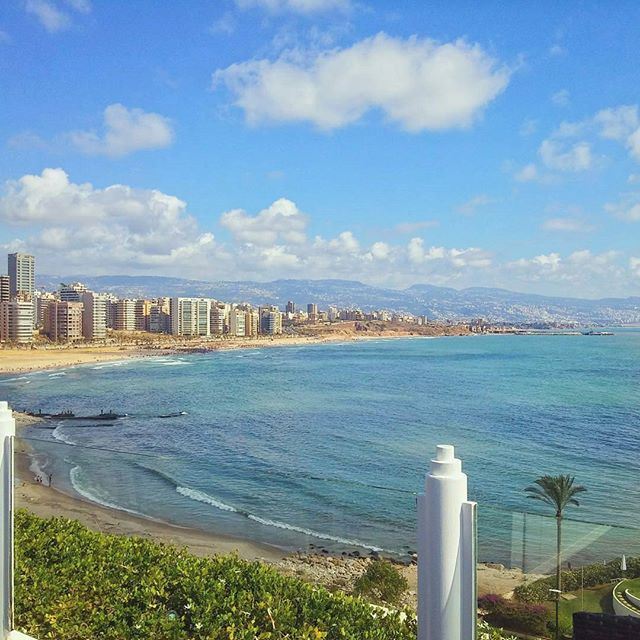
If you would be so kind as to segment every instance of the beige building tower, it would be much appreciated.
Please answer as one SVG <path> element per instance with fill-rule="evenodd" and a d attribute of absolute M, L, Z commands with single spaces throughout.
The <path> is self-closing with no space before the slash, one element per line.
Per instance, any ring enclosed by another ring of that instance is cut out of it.
<path fill-rule="evenodd" d="M 106 338 L 107 318 L 107 299 L 105 295 L 92 292 L 93 291 L 84 291 L 81 296 L 81 300 L 84 306 L 82 326 L 82 332 L 85 339 L 90 340 L 102 340 Z"/>
<path fill-rule="evenodd" d="M 23 300 L 17 299 L 15 300 L 5 301 L 0 303 L 0 341 L 4 342 L 25 343 L 33 342 L 34 310 L 33 302 L 29 300 Z"/>
<path fill-rule="evenodd" d="M 44 332 L 52 341 L 69 342 L 83 339 L 82 326 L 83 304 L 80 302 L 58 301 L 50 301 L 45 308 L 44 317 Z"/>
<path fill-rule="evenodd" d="M 22 253 L 14 253 L 8 255 L 8 268 L 10 283 L 10 297 L 21 295 L 33 296 L 35 289 L 35 259 L 33 255 Z"/>

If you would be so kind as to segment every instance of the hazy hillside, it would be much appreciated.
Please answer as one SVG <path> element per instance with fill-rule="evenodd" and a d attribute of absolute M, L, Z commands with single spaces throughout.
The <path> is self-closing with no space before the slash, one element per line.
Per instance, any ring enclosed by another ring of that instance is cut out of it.
<path fill-rule="evenodd" d="M 37 278 L 38 286 L 51 290 L 56 289 L 60 282 L 81 281 L 93 290 L 110 292 L 122 297 L 197 296 L 211 297 L 226 301 L 248 302 L 254 304 L 272 303 L 283 307 L 289 299 L 300 306 L 315 301 L 322 309 L 332 304 L 341 307 L 358 307 L 364 310 L 385 309 L 422 314 L 435 319 L 465 319 L 482 317 L 492 321 L 519 322 L 578 322 L 586 324 L 623 324 L 640 322 L 640 298 L 590 300 L 575 298 L 550 297 L 491 288 L 471 288 L 459 290 L 431 285 L 417 284 L 403 290 L 398 290 L 369 286 L 356 281 L 336 280 L 278 280 L 264 283 L 249 281 L 226 281 L 210 282 L 155 276 L 43 276 Z"/>

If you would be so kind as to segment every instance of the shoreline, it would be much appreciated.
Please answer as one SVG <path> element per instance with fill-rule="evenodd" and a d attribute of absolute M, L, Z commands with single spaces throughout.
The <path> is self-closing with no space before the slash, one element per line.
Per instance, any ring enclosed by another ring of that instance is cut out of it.
<path fill-rule="evenodd" d="M 155 357 L 247 349 L 318 345 L 344 342 L 345 343 L 378 340 L 447 337 L 473 335 L 460 332 L 428 334 L 409 332 L 404 333 L 389 331 L 374 334 L 362 331 L 362 335 L 351 333 L 337 333 L 256 338 L 203 339 L 169 345 L 145 346 L 140 345 L 112 346 L 70 346 L 56 348 L 0 349 L 0 375 L 35 373 L 78 366 Z"/>
<path fill-rule="evenodd" d="M 185 548 L 199 557 L 233 553 L 246 560 L 264 562 L 284 574 L 333 589 L 340 588 L 348 591 L 356 580 L 375 559 L 365 555 L 358 556 L 345 551 L 330 553 L 318 545 L 313 552 L 294 551 L 267 544 L 218 533 L 202 531 L 98 504 L 82 497 L 71 494 L 45 482 L 37 482 L 31 449 L 27 441 L 16 440 L 15 466 L 16 470 L 15 505 L 43 518 L 60 517 L 78 521 L 92 530 L 108 534 L 140 537 Z M 508 596 L 517 585 L 540 576 L 523 574 L 521 570 L 490 563 L 478 563 L 478 594 L 498 593 Z M 410 607 L 416 607 L 417 569 L 414 561 L 408 564 L 396 561 L 396 565 L 408 581 L 409 587 L 403 603 Z M 17 429 L 43 421 L 42 419 L 15 412 Z"/>

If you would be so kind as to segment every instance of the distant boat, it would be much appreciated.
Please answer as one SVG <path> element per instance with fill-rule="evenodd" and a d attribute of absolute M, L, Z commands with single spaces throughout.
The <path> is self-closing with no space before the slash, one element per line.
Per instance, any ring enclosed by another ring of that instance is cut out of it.
<path fill-rule="evenodd" d="M 179 411 L 181 412 L 166 414 L 162 414 L 157 417 L 160 418 L 170 418 L 184 416 L 182 415 L 187 415 L 187 412 L 183 411 Z"/>

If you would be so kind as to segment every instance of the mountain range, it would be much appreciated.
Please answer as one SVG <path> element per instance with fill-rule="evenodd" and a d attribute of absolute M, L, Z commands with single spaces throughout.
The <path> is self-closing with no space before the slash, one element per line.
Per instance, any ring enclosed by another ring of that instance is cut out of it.
<path fill-rule="evenodd" d="M 427 316 L 432 319 L 447 320 L 482 318 L 492 322 L 523 323 L 570 323 L 610 325 L 640 323 L 640 297 L 600 299 L 596 300 L 520 293 L 503 289 L 479 287 L 460 289 L 419 284 L 400 290 L 371 286 L 356 281 L 340 280 L 302 280 L 284 279 L 267 282 L 243 281 L 218 281 L 212 282 L 160 276 L 95 276 L 73 275 L 64 276 L 42 275 L 37 278 L 37 287 L 55 291 L 62 282 L 82 282 L 90 289 L 114 294 L 120 297 L 149 298 L 162 296 L 209 297 L 225 301 L 246 302 L 256 305 L 275 304 L 282 308 L 289 299 L 301 307 L 310 302 L 316 302 L 321 310 L 332 304 L 340 308 L 381 309 Z"/>

